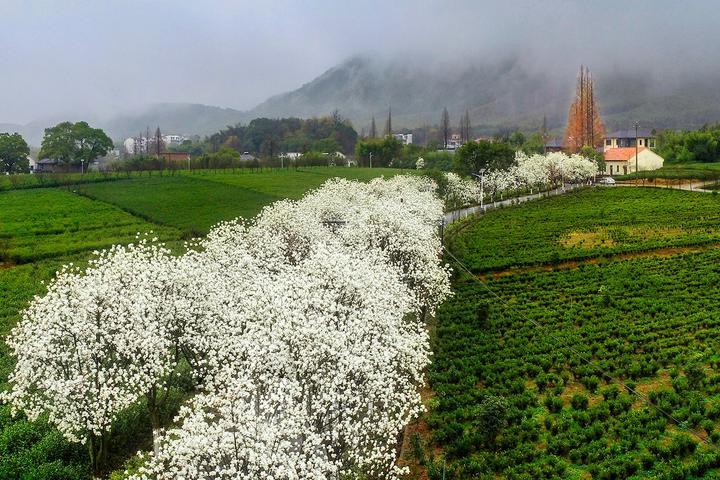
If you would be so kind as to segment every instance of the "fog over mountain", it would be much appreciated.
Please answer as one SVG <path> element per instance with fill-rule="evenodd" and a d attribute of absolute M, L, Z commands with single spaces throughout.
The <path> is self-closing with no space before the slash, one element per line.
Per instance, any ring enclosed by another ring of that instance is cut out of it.
<path fill-rule="evenodd" d="M 608 126 L 623 126 L 635 119 L 655 128 L 691 128 L 720 120 L 720 30 L 716 28 L 720 14 L 713 1 L 674 2 L 667 0 L 580 2 L 558 0 L 502 2 L 498 1 L 332 2 L 242 2 L 215 0 L 204 2 L 79 1 L 69 2 L 0 0 L 4 28 L 0 30 L 0 65 L 0 131 L 18 130 L 38 145 L 43 128 L 64 119 L 86 119 L 107 129 L 116 139 L 159 124 L 166 132 L 207 134 L 229 124 L 248 121 L 257 116 L 322 115 L 337 109 L 362 129 L 373 114 L 381 128 L 389 105 L 393 108 L 393 123 L 397 128 L 437 123 L 443 107 L 448 106 L 454 124 L 467 107 L 473 122 L 482 132 L 515 127 L 535 129 L 545 114 L 551 127 L 562 128 L 580 64 L 590 65 L 596 79 L 598 101 Z"/>
<path fill-rule="evenodd" d="M 296 115 L 305 116 L 321 115 L 336 109 L 353 120 L 358 128 L 368 127 L 371 116 L 375 116 L 377 124 L 382 126 L 391 105 L 394 127 L 410 127 L 439 123 L 442 110 L 447 107 L 454 122 L 468 109 L 474 126 L 486 133 L 518 128 L 529 130 L 539 129 L 545 116 L 550 129 L 563 128 L 574 91 L 576 77 L 572 72 L 562 77 L 530 67 L 522 58 L 511 56 L 504 60 L 484 63 L 477 62 L 440 70 L 430 70 L 399 61 L 384 62 L 366 57 L 355 57 L 329 70 L 311 82 L 294 91 L 273 97 L 249 112 L 251 117 Z M 715 75 L 669 83 L 656 82 L 653 76 L 640 71 L 614 69 L 595 73 L 598 100 L 603 118 L 610 128 L 626 127 L 636 119 L 655 128 L 696 128 L 707 122 L 720 121 L 720 76 Z"/>

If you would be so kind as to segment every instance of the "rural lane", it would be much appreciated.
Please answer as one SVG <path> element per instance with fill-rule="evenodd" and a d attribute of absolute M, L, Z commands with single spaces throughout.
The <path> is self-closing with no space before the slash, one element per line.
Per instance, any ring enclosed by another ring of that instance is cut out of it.
<path fill-rule="evenodd" d="M 474 206 L 448 212 L 443 215 L 442 222 L 444 226 L 464 217 L 478 213 L 485 213 L 486 211 L 513 205 L 552 196 L 561 195 L 569 191 L 575 190 L 579 188 L 587 186 L 586 184 L 567 184 L 563 187 L 559 187 L 555 189 L 534 194 L 530 194 L 518 197 L 489 203 L 482 206 Z"/>
<path fill-rule="evenodd" d="M 443 227 L 461 218 L 478 213 L 484 213 L 489 210 L 515 205 L 526 202 L 552 196 L 561 195 L 569 191 L 588 186 L 587 184 L 567 184 L 563 187 L 561 187 L 551 190 L 522 196 L 510 199 L 493 202 L 480 206 L 469 207 L 448 212 L 443 215 L 442 221 Z M 649 184 L 643 185 L 637 185 L 629 183 L 617 183 L 615 187 L 638 187 L 665 188 L 708 193 L 712 193 L 714 190 L 706 190 L 702 188 L 708 185 L 717 183 L 717 180 L 709 180 L 677 185 L 665 186 L 661 186 Z"/>

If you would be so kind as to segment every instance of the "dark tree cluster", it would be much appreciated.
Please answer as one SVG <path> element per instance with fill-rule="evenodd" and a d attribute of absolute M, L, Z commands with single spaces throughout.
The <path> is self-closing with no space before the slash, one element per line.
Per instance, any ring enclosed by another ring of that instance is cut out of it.
<path fill-rule="evenodd" d="M 658 137 L 658 146 L 657 153 L 663 157 L 669 162 L 676 163 L 680 163 L 703 162 L 704 163 L 720 161 L 720 124 L 705 126 L 699 130 L 689 131 L 666 131 L 661 133 Z"/>
<path fill-rule="evenodd" d="M 230 126 L 208 137 L 206 143 L 210 152 L 216 152 L 224 145 L 229 147 L 239 152 L 248 152 L 254 155 L 265 157 L 274 157 L 283 152 L 325 152 L 330 153 L 338 151 L 345 153 L 352 153 L 358 136 L 351 123 L 335 113 L 327 117 L 306 119 L 294 118 L 273 119 L 265 118 L 258 118 L 245 125 Z"/>
<path fill-rule="evenodd" d="M 30 152 L 29 148 L 27 144 L 20 134 L 16 133 L 0 133 L 0 172 L 5 173 L 20 173 L 28 171 L 28 156 Z"/>
<path fill-rule="evenodd" d="M 68 165 L 88 164 L 98 158 L 106 155 L 113 147 L 113 142 L 102 129 L 90 127 L 87 122 L 82 121 L 77 123 L 63 122 L 55 126 L 46 129 L 39 154 L 40 158 L 48 158 L 58 160 L 61 164 Z"/>

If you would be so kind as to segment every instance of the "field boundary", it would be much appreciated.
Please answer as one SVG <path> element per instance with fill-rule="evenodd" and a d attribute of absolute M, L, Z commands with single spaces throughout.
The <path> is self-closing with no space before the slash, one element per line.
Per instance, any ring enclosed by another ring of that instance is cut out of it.
<path fill-rule="evenodd" d="M 554 189 L 533 194 L 529 194 L 513 198 L 485 204 L 482 207 L 478 205 L 448 212 L 443 215 L 443 225 L 446 226 L 460 219 L 476 214 L 483 214 L 489 211 L 517 205 L 530 201 L 561 195 L 586 187 L 588 185 L 580 184 L 568 184 Z"/>
<path fill-rule="evenodd" d="M 710 243 L 671 247 L 661 247 L 640 251 L 619 252 L 591 257 L 581 257 L 553 262 L 549 262 L 484 271 L 476 274 L 483 280 L 490 278 L 497 279 L 509 276 L 533 273 L 541 273 L 576 269 L 586 265 L 600 265 L 604 263 L 627 261 L 648 258 L 665 258 L 678 255 L 702 253 L 714 249 L 720 248 L 720 242 L 712 242 Z"/>

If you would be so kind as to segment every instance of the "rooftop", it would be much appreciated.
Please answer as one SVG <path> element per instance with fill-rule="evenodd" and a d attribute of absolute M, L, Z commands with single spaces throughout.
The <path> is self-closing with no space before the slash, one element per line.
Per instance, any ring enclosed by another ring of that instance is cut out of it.
<path fill-rule="evenodd" d="M 629 160 L 635 156 L 636 148 L 634 147 L 626 147 L 624 148 L 610 148 L 605 151 L 605 161 L 625 161 Z M 638 147 L 638 152 L 645 150 L 645 147 Z"/>
<path fill-rule="evenodd" d="M 635 129 L 631 128 L 632 129 L 619 130 L 606 134 L 604 138 L 636 138 Z M 637 132 L 637 138 L 654 138 L 655 136 L 650 129 L 639 128 Z"/>
<path fill-rule="evenodd" d="M 564 146 L 564 141 L 562 138 L 558 137 L 554 137 L 546 141 L 545 146 L 545 147 L 550 148 L 563 148 Z"/>

